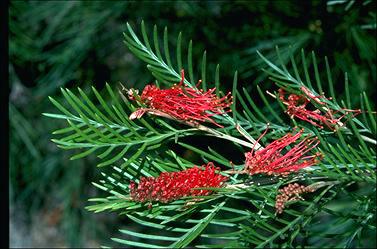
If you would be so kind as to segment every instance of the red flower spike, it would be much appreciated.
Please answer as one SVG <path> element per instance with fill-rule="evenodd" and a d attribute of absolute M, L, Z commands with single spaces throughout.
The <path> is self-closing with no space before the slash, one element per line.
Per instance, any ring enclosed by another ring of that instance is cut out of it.
<path fill-rule="evenodd" d="M 289 184 L 285 187 L 281 189 L 279 189 L 280 194 L 277 195 L 275 205 L 276 211 L 278 214 L 282 213 L 286 203 L 290 201 L 302 199 L 304 199 L 299 195 L 306 192 L 313 192 L 316 190 L 308 186 L 304 186 L 297 183 L 293 183 L 295 184 Z"/>
<path fill-rule="evenodd" d="M 250 152 L 245 153 L 246 160 L 244 172 L 251 175 L 259 173 L 273 174 L 277 175 L 282 174 L 287 174 L 290 172 L 316 164 L 323 157 L 319 152 L 314 155 L 302 157 L 319 144 L 318 138 L 310 139 L 306 137 L 298 143 L 290 150 L 286 154 L 282 155 L 281 153 L 284 148 L 296 142 L 302 135 L 303 130 L 301 130 L 295 134 L 288 133 L 288 134 L 268 145 L 265 149 L 254 152 L 254 149 Z M 266 133 L 266 130 L 258 140 Z"/>
<path fill-rule="evenodd" d="M 147 106 L 147 108 L 142 108 L 137 110 L 137 114 L 132 113 L 130 118 L 140 118 L 144 113 L 139 110 L 144 110 L 150 113 L 173 118 L 193 124 L 198 124 L 198 122 L 203 122 L 208 121 L 220 127 L 224 127 L 214 121 L 211 117 L 218 114 L 231 111 L 230 106 L 232 97 L 230 92 L 222 98 L 217 97 L 215 93 L 216 88 L 209 89 L 206 93 L 202 90 L 195 90 L 184 84 L 184 70 L 181 71 L 182 78 L 179 84 L 175 84 L 169 89 L 160 89 L 153 85 L 147 85 L 139 97 L 135 91 L 130 92 L 132 96 L 129 97 L 129 98 Z M 201 80 L 197 83 L 200 84 Z"/>
<path fill-rule="evenodd" d="M 294 94 L 290 94 L 287 99 L 285 97 L 286 93 L 283 89 L 279 89 L 280 100 L 287 106 L 287 114 L 291 116 L 291 118 L 296 117 L 302 120 L 306 121 L 319 128 L 323 128 L 323 126 L 319 124 L 321 123 L 333 130 L 336 130 L 336 125 L 340 126 L 344 125 L 341 121 L 341 119 L 350 113 L 354 113 L 353 117 L 361 113 L 361 110 L 350 110 L 346 109 L 336 110 L 332 110 L 327 107 L 325 102 L 320 101 L 319 98 L 332 99 L 321 96 L 315 96 L 309 89 L 305 87 L 301 87 L 300 90 L 304 92 L 304 94 L 298 95 Z M 310 111 L 306 109 L 307 104 L 310 103 L 310 99 L 314 100 L 314 101 L 323 106 L 326 111 L 327 112 L 323 113 L 319 110 Z M 340 116 L 341 117 L 336 117 L 336 114 L 342 110 L 346 113 Z"/>
<path fill-rule="evenodd" d="M 212 187 L 219 188 L 223 186 L 228 177 L 222 175 L 215 172 L 215 170 L 219 170 L 219 168 L 215 168 L 211 162 L 206 165 L 204 169 L 197 167 L 178 172 L 162 172 L 159 177 L 142 177 L 137 187 L 132 180 L 130 186 L 130 195 L 132 200 L 138 202 L 144 202 L 159 201 L 164 203 L 179 199 L 185 196 L 197 196 L 208 195 L 213 191 L 209 190 L 193 190 L 193 188 L 197 188 Z"/>

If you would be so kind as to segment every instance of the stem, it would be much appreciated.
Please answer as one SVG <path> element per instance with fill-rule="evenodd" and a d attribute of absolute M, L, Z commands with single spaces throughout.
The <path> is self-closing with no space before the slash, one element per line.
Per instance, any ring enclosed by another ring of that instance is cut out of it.
<path fill-rule="evenodd" d="M 212 134 L 213 136 L 228 140 L 245 146 L 251 148 L 253 148 L 255 144 L 255 149 L 258 150 L 263 149 L 263 147 L 252 138 L 250 136 L 249 139 L 252 142 L 250 143 L 245 141 L 237 138 L 220 132 L 214 129 L 201 125 L 197 125 L 196 128 L 198 129 Z"/>
<path fill-rule="evenodd" d="M 247 136 L 248 140 L 252 142 L 250 143 L 245 141 L 229 135 L 223 133 L 211 128 L 207 127 L 203 125 L 185 121 L 179 120 L 161 111 L 149 108 L 142 108 L 145 112 L 150 114 L 159 116 L 171 119 L 185 124 L 193 127 L 199 130 L 204 131 L 209 133 L 213 136 L 224 139 L 229 140 L 238 144 L 251 148 L 255 146 L 255 150 L 259 150 L 264 148 L 255 140 L 250 136 Z M 239 130 L 241 134 L 245 136 L 246 132 L 241 126 L 237 124 L 237 130 Z M 140 119 L 141 116 L 136 117 Z"/>
<path fill-rule="evenodd" d="M 238 170 L 228 169 L 230 170 L 222 171 L 223 173 L 232 174 L 246 174 L 247 172 L 247 171 L 243 169 L 242 170 Z"/>
<path fill-rule="evenodd" d="M 232 185 L 228 185 L 224 188 L 229 189 L 241 189 L 250 187 L 250 185 L 242 184 L 234 184 Z"/>
<path fill-rule="evenodd" d="M 198 128 L 198 129 L 212 134 L 217 137 L 235 142 L 236 143 L 243 145 L 250 148 L 254 148 L 255 150 L 259 150 L 264 149 L 256 140 L 249 135 L 248 134 L 244 129 L 231 118 L 230 117 L 227 113 L 223 113 L 223 116 L 232 124 L 233 124 L 240 133 L 242 135 L 250 141 L 251 143 L 245 141 L 231 136 L 218 131 L 200 124 L 193 124 L 189 122 L 184 122 L 183 120 L 184 123 L 192 126 Z"/>
<path fill-rule="evenodd" d="M 342 183 L 339 181 L 328 181 L 330 182 L 320 181 L 322 182 L 317 182 L 312 184 L 307 187 L 309 187 L 315 190 L 316 190 L 322 187 L 329 185 L 334 185 Z"/>
<path fill-rule="evenodd" d="M 316 191 L 316 190 L 325 186 L 332 185 L 340 184 L 342 182 L 338 181 L 327 181 L 329 182 L 324 181 L 320 181 L 312 184 L 308 186 Z M 238 184 L 226 185 L 225 189 L 236 189 L 234 190 L 248 188 L 251 186 L 243 183 L 240 184 Z"/>

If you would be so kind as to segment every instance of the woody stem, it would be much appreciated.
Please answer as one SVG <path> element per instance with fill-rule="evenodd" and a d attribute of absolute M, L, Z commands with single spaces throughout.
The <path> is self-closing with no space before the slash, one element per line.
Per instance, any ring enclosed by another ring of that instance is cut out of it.
<path fill-rule="evenodd" d="M 254 141 L 251 140 L 253 138 L 249 138 L 252 143 L 250 143 L 245 141 L 237 138 L 220 132 L 214 129 L 207 127 L 203 125 L 196 125 L 198 126 L 194 126 L 198 129 L 209 133 L 216 137 L 218 137 L 224 139 L 229 140 L 236 143 L 243 145 L 250 148 L 253 148 L 256 141 L 253 139 Z M 255 147 L 257 148 L 255 149 L 263 149 L 263 148 L 258 142 Z"/>
<path fill-rule="evenodd" d="M 231 141 L 242 145 L 251 148 L 255 147 L 256 150 L 263 149 L 263 147 L 255 140 L 251 137 L 249 136 L 247 137 L 250 142 L 251 140 L 251 143 L 245 141 L 229 135 L 223 133 L 211 128 L 207 127 L 203 125 L 185 121 L 179 120 L 173 117 L 166 113 L 162 112 L 161 111 L 148 108 L 142 108 L 146 111 L 145 112 L 150 114 L 160 116 L 184 123 L 197 129 L 203 131 L 210 133 L 213 136 Z M 238 125 L 237 125 L 239 131 L 241 129 L 244 130 Z M 245 132 L 244 132 L 240 134 L 245 134 Z"/>

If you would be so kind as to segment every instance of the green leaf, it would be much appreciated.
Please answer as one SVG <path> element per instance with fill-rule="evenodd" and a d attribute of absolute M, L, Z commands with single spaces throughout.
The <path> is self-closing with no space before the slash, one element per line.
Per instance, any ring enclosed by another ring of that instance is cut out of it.
<path fill-rule="evenodd" d="M 202 65 L 201 69 L 202 75 L 202 89 L 205 91 L 207 91 L 206 76 L 206 51 L 204 51 L 202 61 Z"/>
<path fill-rule="evenodd" d="M 181 71 L 183 69 L 182 58 L 181 46 L 182 32 L 180 32 L 177 39 L 177 53 L 176 51 L 177 57 L 178 71 Z"/>
<path fill-rule="evenodd" d="M 127 151 L 128 151 L 131 146 L 129 145 L 127 145 L 122 151 L 115 156 L 108 160 L 97 165 L 100 167 L 106 166 L 112 164 L 116 161 L 123 157 Z"/>
<path fill-rule="evenodd" d="M 192 40 L 190 40 L 188 48 L 188 66 L 189 76 L 191 83 L 194 83 L 195 82 L 193 74 L 192 56 Z"/>
<path fill-rule="evenodd" d="M 211 212 L 195 226 L 189 230 L 189 231 L 179 238 L 179 241 L 176 242 L 171 245 L 172 248 L 181 248 L 185 247 L 201 233 L 207 226 L 216 215 L 217 213 L 220 209 L 226 202 L 227 201 L 223 201 L 223 202 L 215 206 Z"/>
<path fill-rule="evenodd" d="M 233 119 L 235 123 L 237 123 L 236 114 L 237 113 L 236 108 L 236 100 L 237 94 L 236 96 L 237 86 L 237 77 L 238 73 L 237 70 L 234 74 L 233 82 L 232 99 L 233 104 L 232 105 Z"/>

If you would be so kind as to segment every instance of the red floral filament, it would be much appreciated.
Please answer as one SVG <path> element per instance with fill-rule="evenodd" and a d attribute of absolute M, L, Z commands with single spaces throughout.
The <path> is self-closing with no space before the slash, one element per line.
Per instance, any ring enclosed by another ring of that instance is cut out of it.
<path fill-rule="evenodd" d="M 354 113 L 353 117 L 354 116 L 361 113 L 361 110 L 350 110 L 346 109 L 336 110 L 332 110 L 325 106 L 325 102 L 318 100 L 325 97 L 321 96 L 314 96 L 310 91 L 310 90 L 302 86 L 301 89 L 305 94 L 298 95 L 294 94 L 290 94 L 287 99 L 285 97 L 287 93 L 283 89 L 279 89 L 280 100 L 287 106 L 287 114 L 291 116 L 292 118 L 295 117 L 308 122 L 317 127 L 322 128 L 324 127 L 321 124 L 321 123 L 333 130 L 335 130 L 337 125 L 343 125 L 341 119 L 350 113 Z M 326 112 L 324 113 L 317 109 L 313 111 L 306 109 L 307 104 L 310 103 L 310 98 L 316 102 L 321 105 L 323 105 Z M 345 111 L 345 114 L 338 116 L 337 113 L 341 111 L 341 110 Z"/>
<path fill-rule="evenodd" d="M 259 173 L 274 174 L 286 174 L 292 171 L 296 171 L 303 168 L 316 164 L 322 156 L 319 152 L 314 155 L 307 156 L 303 156 L 319 144 L 318 138 L 311 139 L 306 137 L 295 145 L 293 148 L 283 155 L 282 150 L 288 146 L 296 142 L 302 135 L 303 130 L 301 130 L 295 134 L 289 133 L 281 138 L 269 144 L 265 149 L 254 152 L 254 149 L 250 152 L 245 153 L 246 160 L 244 171 L 251 175 Z M 265 131 L 263 135 L 259 139 L 267 132 Z"/>
<path fill-rule="evenodd" d="M 166 114 L 176 119 L 195 124 L 202 122 L 208 121 L 220 127 L 224 127 L 214 121 L 211 117 L 218 114 L 222 114 L 225 112 L 230 112 L 230 109 L 226 110 L 232 104 L 231 99 L 232 97 L 230 92 L 222 98 L 217 97 L 214 93 L 216 88 L 209 89 L 206 93 L 202 90 L 195 90 L 183 84 L 184 80 L 184 73 L 182 69 L 182 79 L 179 84 L 175 84 L 169 89 L 160 89 L 153 85 L 147 85 L 144 89 L 141 96 L 132 95 L 129 97 L 145 105 L 152 110 L 156 110 Z M 137 115 L 133 115 L 132 118 L 141 117 Z M 132 90 L 131 94 L 136 94 Z"/>
<path fill-rule="evenodd" d="M 132 180 L 130 186 L 130 195 L 132 200 L 137 202 L 158 201 L 166 203 L 167 202 L 179 199 L 185 196 L 199 196 L 208 195 L 214 191 L 208 190 L 195 190 L 192 188 L 198 188 L 213 187 L 217 188 L 222 187 L 224 182 L 229 178 L 214 171 L 219 169 L 214 167 L 213 163 L 209 162 L 203 170 L 197 167 L 178 172 L 162 172 L 159 177 L 142 177 L 137 187 Z"/>

